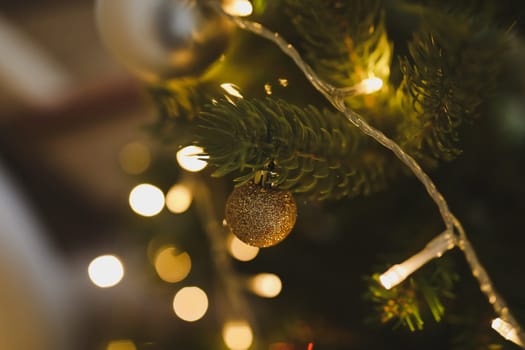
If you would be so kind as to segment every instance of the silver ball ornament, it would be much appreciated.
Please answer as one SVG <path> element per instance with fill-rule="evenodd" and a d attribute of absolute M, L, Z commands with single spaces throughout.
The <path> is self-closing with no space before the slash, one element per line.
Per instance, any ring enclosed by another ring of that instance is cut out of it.
<path fill-rule="evenodd" d="M 96 17 L 98 29 L 103 42 L 115 57 L 119 61 L 138 77 L 150 83 L 160 82 L 176 78 L 200 75 L 225 52 L 234 24 L 201 1 L 197 0 L 96 0 Z"/>

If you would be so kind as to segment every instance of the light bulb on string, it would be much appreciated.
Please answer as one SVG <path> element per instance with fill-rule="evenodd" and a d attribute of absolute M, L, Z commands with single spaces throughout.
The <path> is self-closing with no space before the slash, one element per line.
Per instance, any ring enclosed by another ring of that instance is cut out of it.
<path fill-rule="evenodd" d="M 492 321 L 491 326 L 494 330 L 500 334 L 505 339 L 512 342 L 521 347 L 525 346 L 521 341 L 517 331 L 510 323 L 498 317 Z"/>
<path fill-rule="evenodd" d="M 377 77 L 372 77 L 364 80 L 358 85 L 357 89 L 363 94 L 370 94 L 378 91 L 382 88 L 383 84 L 383 80 Z"/>
<path fill-rule="evenodd" d="M 224 0 L 222 6 L 223 11 L 229 15 L 242 17 L 251 15 L 253 11 L 253 7 L 249 0 Z"/>
<path fill-rule="evenodd" d="M 371 77 L 366 79 L 365 79 L 358 83 L 354 85 L 349 87 L 345 87 L 338 90 L 338 94 L 341 96 L 352 97 L 350 96 L 366 95 L 374 93 L 380 90 L 383 86 L 383 80 L 377 77 Z"/>
<path fill-rule="evenodd" d="M 455 246 L 456 241 L 454 235 L 448 231 L 445 231 L 427 244 L 425 248 L 410 258 L 399 264 L 394 265 L 379 277 L 379 279 L 384 288 L 391 289 L 402 282 L 415 271 L 432 259 L 439 257 L 445 252 Z"/>

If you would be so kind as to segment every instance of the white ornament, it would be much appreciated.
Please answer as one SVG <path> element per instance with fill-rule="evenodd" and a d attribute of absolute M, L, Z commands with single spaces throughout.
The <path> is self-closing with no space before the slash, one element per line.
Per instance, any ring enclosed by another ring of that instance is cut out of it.
<path fill-rule="evenodd" d="M 141 79 L 152 83 L 174 78 L 200 75 L 222 55 L 228 43 L 233 26 L 231 22 L 201 1 L 177 0 L 97 0 L 96 7 L 97 24 L 102 40 L 116 58 Z"/>

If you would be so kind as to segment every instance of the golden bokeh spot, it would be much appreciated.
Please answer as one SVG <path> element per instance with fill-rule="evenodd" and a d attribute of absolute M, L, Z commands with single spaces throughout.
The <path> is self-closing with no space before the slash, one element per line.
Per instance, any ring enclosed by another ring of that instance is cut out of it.
<path fill-rule="evenodd" d="M 279 295 L 282 289 L 282 281 L 277 275 L 269 273 L 262 273 L 257 275 L 250 279 L 249 286 L 250 290 L 255 294 L 261 297 L 269 298 L 273 298 Z"/>
<path fill-rule="evenodd" d="M 187 252 L 178 253 L 175 247 L 171 246 L 160 248 L 155 256 L 154 263 L 155 269 L 159 277 L 165 282 L 172 283 L 180 282 L 187 277 L 191 269 L 191 258 Z"/>
<path fill-rule="evenodd" d="M 149 166 L 151 161 L 151 157 L 150 152 L 148 147 L 142 143 L 138 142 L 132 142 L 125 145 L 121 150 L 118 158 L 120 166 L 125 173 L 132 175 L 137 175 L 143 173 Z"/>
<path fill-rule="evenodd" d="M 231 256 L 240 261 L 246 262 L 254 259 L 258 254 L 260 249 L 257 247 L 251 246 L 243 242 L 231 233 L 228 237 L 228 242 L 227 244 L 228 250 Z"/>
<path fill-rule="evenodd" d="M 205 292 L 199 288 L 194 286 L 192 287 L 185 287 L 178 291 L 175 296 L 173 302 L 173 308 L 176 315 L 183 320 L 189 322 L 193 322 L 202 318 L 205 314 L 208 308 L 208 298 Z"/>
<path fill-rule="evenodd" d="M 230 321 L 224 325 L 222 333 L 223 339 L 228 348 L 232 350 L 244 350 L 248 349 L 251 345 L 253 341 L 253 334 L 252 330 L 250 326 L 247 322 L 243 321 Z"/>
<path fill-rule="evenodd" d="M 169 189 L 166 195 L 166 207 L 172 212 L 177 214 L 185 212 L 190 206 L 192 201 L 192 194 L 189 188 L 182 184 L 176 184 Z"/>
<path fill-rule="evenodd" d="M 137 349 L 133 341 L 129 340 L 116 340 L 109 342 L 106 348 L 106 350 L 135 350 Z"/>

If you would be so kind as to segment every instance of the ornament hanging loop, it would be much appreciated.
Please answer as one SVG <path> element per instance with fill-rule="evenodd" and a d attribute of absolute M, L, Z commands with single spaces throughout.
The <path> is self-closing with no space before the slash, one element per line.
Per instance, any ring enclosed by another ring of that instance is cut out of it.
<path fill-rule="evenodd" d="M 254 176 L 254 183 L 263 187 L 268 188 L 272 188 L 276 185 L 275 181 L 278 175 L 274 170 L 275 168 L 275 164 L 273 160 L 272 160 L 265 165 L 264 169 L 257 171 Z"/>

